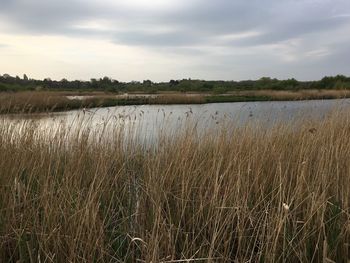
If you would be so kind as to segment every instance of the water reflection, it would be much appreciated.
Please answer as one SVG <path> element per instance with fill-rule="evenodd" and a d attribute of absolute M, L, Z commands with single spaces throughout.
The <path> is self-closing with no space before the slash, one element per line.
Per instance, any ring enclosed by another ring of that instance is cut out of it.
<path fill-rule="evenodd" d="M 78 130 L 88 130 L 95 136 L 99 136 L 103 134 L 107 137 L 117 129 L 125 131 L 126 136 L 143 140 L 151 140 L 157 137 L 161 132 L 170 135 L 182 129 L 187 125 L 193 125 L 199 132 L 210 129 L 214 129 L 224 123 L 228 123 L 238 126 L 249 124 L 267 128 L 280 123 L 292 123 L 302 119 L 318 120 L 323 118 L 334 110 L 341 110 L 350 109 L 350 99 L 342 99 L 340 100 L 321 100 L 305 101 L 271 102 L 218 103 L 198 105 L 154 105 L 128 106 L 94 109 L 84 109 L 60 113 L 21 115 L 4 115 L 1 117 L 4 125 L 16 125 L 20 127 L 29 122 L 35 123 L 36 126 L 40 131 L 49 135 L 56 134 L 58 129 L 67 128 L 73 133 Z"/>

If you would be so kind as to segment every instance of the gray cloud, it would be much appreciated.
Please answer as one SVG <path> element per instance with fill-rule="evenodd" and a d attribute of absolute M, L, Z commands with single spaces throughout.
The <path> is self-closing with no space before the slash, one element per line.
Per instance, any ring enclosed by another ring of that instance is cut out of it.
<path fill-rule="evenodd" d="M 327 32 L 333 33 L 331 31 L 345 24 L 350 24 L 350 17 L 335 17 L 333 18 L 314 18 L 313 20 L 309 20 L 292 22 L 280 25 L 272 25 L 269 27 L 265 27 L 263 34 L 239 40 L 235 40 L 225 43 L 229 45 L 241 46 L 262 45 L 276 43 L 295 38 L 301 37 L 305 37 L 306 35 Z"/>
<path fill-rule="evenodd" d="M 181 9 L 152 11 L 139 8 L 132 9 L 121 6 L 110 6 L 102 1 L 63 0 L 59 1 L 29 0 L 1 0 L 0 17 L 15 26 L 15 30 L 21 30 L 22 32 L 42 34 L 66 34 L 101 35 L 102 32 L 86 28 L 80 29 L 74 28 L 75 24 L 90 20 L 106 20 L 114 27 L 103 33 L 108 37 L 113 37 L 113 41 L 129 44 L 156 46 L 192 45 L 200 42 L 212 40 L 221 35 L 237 33 L 254 30 L 262 31 L 262 35 L 241 41 L 236 41 L 237 45 L 242 44 L 255 45 L 281 41 L 309 33 L 320 31 L 330 30 L 343 23 L 349 23 L 350 17 L 344 16 L 335 17 L 347 10 L 350 14 L 350 4 L 344 0 L 326 1 L 305 0 L 295 1 L 290 0 L 282 1 L 272 0 L 264 1 L 264 4 L 256 0 L 249 1 L 239 0 L 235 1 L 227 0 L 219 0 L 215 1 L 207 0 L 197 1 Z M 168 29 L 155 34 L 152 29 L 161 25 Z M 235 41 L 227 44 L 235 45 Z"/>
<path fill-rule="evenodd" d="M 5 4 L 1 3 L 2 7 L 0 11 L 0 18 L 8 21 L 13 31 L 19 31 L 22 33 L 27 33 L 31 34 L 35 33 L 40 34 L 62 34 L 69 33 L 69 28 L 71 24 L 84 18 L 93 17 L 94 13 L 91 6 L 81 4 L 77 1 L 45 1 L 41 0 L 35 1 L 30 0 L 26 1 L 21 0 L 9 1 L 5 0 Z"/>
<path fill-rule="evenodd" d="M 127 1 L 69 0 L 0 0 L 0 21 L 7 26 L 7 31 L 16 34 L 82 36 L 107 40 L 117 44 L 139 46 L 165 53 L 169 52 L 190 57 L 203 56 L 203 59 L 209 59 L 218 70 L 228 70 L 237 66 L 256 68 L 257 63 L 267 63 L 272 72 L 275 68 L 280 69 L 282 64 L 288 62 L 285 66 L 301 74 L 298 69 L 304 69 L 312 65 L 316 67 L 315 76 L 317 68 L 326 67 L 326 61 L 336 65 L 337 70 L 349 69 L 345 57 L 350 57 L 350 51 L 346 46 L 350 39 L 350 0 L 268 0 L 264 1 L 258 0 L 213 0 L 167 0 L 174 4 L 169 7 L 153 8 L 151 0 L 149 6 L 139 5 L 132 6 L 124 5 Z M 106 28 L 100 28 L 89 25 L 91 21 L 106 23 Z M 270 45 L 270 49 L 259 49 Z M 308 57 L 308 61 L 299 62 Z M 256 71 L 263 72 L 258 67 Z"/>
<path fill-rule="evenodd" d="M 120 32 L 115 35 L 115 42 L 121 44 L 125 43 L 129 45 L 148 46 L 157 47 L 175 47 L 173 46 L 180 47 L 187 46 L 196 45 L 200 44 L 207 40 L 204 35 L 196 34 L 195 32 L 181 31 L 172 32 L 158 33 L 138 31 L 128 31 L 126 32 Z"/>

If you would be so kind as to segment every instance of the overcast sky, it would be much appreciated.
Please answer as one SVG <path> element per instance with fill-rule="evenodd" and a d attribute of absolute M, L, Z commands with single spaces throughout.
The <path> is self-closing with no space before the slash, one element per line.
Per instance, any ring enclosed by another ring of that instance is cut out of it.
<path fill-rule="evenodd" d="M 0 74 L 22 75 L 24 73 L 34 78 L 73 79 L 86 79 L 107 76 L 124 81 L 151 79 L 155 81 L 165 81 L 185 78 L 238 80 L 259 78 L 263 76 L 286 78 L 294 77 L 303 80 L 318 79 L 326 75 L 342 74 L 350 75 L 350 0 L 0 0 Z"/>

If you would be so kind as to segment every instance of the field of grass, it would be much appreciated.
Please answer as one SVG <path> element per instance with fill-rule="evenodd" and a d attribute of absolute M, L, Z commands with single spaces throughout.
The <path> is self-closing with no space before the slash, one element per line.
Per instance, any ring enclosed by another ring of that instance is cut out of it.
<path fill-rule="evenodd" d="M 0 113 L 18 113 L 41 112 L 63 111 L 82 108 L 107 107 L 122 105 L 162 104 L 197 104 L 210 103 L 233 102 L 260 101 L 270 101 L 283 100 L 287 101 L 294 100 L 329 99 L 346 98 L 350 98 L 350 90 L 310 90 L 288 91 L 260 90 L 249 90 L 245 91 L 237 91 L 224 94 L 198 93 L 170 93 L 148 94 L 140 94 L 118 95 L 114 93 L 96 92 L 61 92 L 37 91 L 15 92 L 4 92 L 0 93 Z M 70 99 L 66 96 L 87 96 L 83 99 Z"/>
<path fill-rule="evenodd" d="M 209 262 L 348 262 L 350 254 L 350 117 L 345 114 L 335 114 L 318 124 L 303 120 L 297 127 L 282 125 L 269 130 L 247 127 L 228 129 L 223 126 L 221 132 L 209 132 L 200 135 L 189 125 L 175 136 L 170 137 L 164 136 L 151 147 L 130 139 L 126 139 L 117 127 L 107 142 L 83 129 L 75 133 L 62 125 L 52 138 L 47 138 L 31 121 L 19 128 L 0 121 L 0 262 Z"/>

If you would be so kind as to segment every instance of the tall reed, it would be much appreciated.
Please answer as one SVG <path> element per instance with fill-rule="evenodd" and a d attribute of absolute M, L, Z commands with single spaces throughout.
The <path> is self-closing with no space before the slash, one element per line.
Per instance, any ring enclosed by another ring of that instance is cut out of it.
<path fill-rule="evenodd" d="M 305 121 L 297 126 L 281 125 L 271 129 L 257 129 L 249 126 L 212 132 L 199 133 L 193 128 L 188 128 L 171 137 L 163 136 L 153 145 L 145 145 L 131 139 L 126 140 L 118 127 L 105 141 L 85 128 L 74 132 L 63 126 L 57 128 L 57 132 L 48 137 L 33 122 L 28 122 L 19 127 L 0 120 L 0 262 L 135 262 L 348 262 L 350 255 L 349 247 L 350 221 L 349 212 L 350 198 L 350 119 L 344 114 L 336 114 L 323 121 L 316 123 Z"/>

